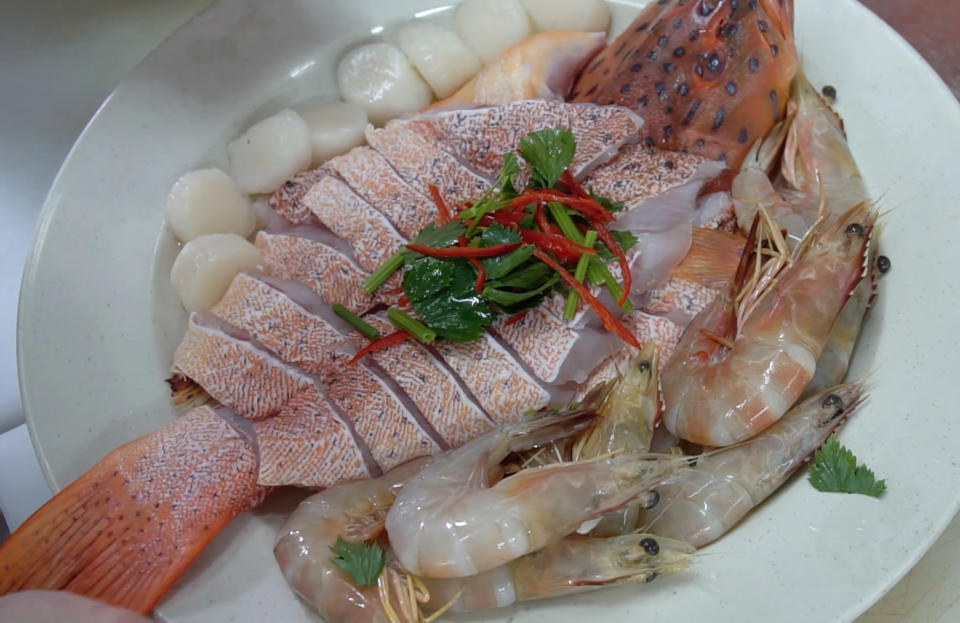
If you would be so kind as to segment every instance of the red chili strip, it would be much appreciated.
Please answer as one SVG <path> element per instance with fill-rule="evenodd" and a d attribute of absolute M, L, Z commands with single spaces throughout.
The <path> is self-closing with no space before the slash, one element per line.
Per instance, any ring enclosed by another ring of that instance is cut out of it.
<path fill-rule="evenodd" d="M 642 351 L 642 346 L 634 335 L 590 292 L 588 288 L 578 281 L 564 268 L 546 253 L 538 249 L 534 251 L 534 256 L 558 273 L 580 296 L 582 300 L 586 301 L 594 310 L 600 318 L 605 328 L 609 331 L 616 334 L 626 343 Z"/>
<path fill-rule="evenodd" d="M 431 197 L 436 205 L 438 212 L 437 222 L 441 225 L 451 222 L 451 215 L 438 189 L 435 185 L 431 184 L 428 187 Z"/>
<path fill-rule="evenodd" d="M 534 191 L 529 191 L 529 190 L 510 201 L 508 204 L 496 212 L 512 212 L 521 210 L 531 204 L 535 203 L 537 199 L 534 195 Z"/>
<path fill-rule="evenodd" d="M 365 347 L 358 352 L 349 362 L 349 364 L 354 364 L 363 357 L 371 353 L 379 351 L 400 343 L 408 339 L 413 338 L 411 334 L 403 330 L 402 329 L 372 341 Z"/>
<path fill-rule="evenodd" d="M 582 254 L 596 254 L 596 250 L 576 243 L 562 235 L 558 234 L 537 232 L 520 228 L 519 232 L 523 241 L 555 254 L 565 261 L 577 261 Z"/>
<path fill-rule="evenodd" d="M 623 305 L 626 301 L 632 287 L 632 277 L 628 261 L 623 251 L 613 238 L 606 226 L 600 223 L 594 223 L 594 228 L 598 236 L 617 259 L 620 267 L 623 279 L 623 289 L 620 297 L 617 303 L 618 307 Z"/>
<path fill-rule="evenodd" d="M 573 175 L 571 171 L 568 168 L 561 177 L 561 181 L 567 186 L 571 193 L 584 198 L 590 198 L 590 196 L 583 188 Z"/>
<path fill-rule="evenodd" d="M 543 233 L 550 233 L 551 229 L 548 222 L 541 202 L 538 202 L 535 209 L 534 216 L 534 221 Z"/>
<path fill-rule="evenodd" d="M 408 297 L 405 295 L 398 297 L 397 303 L 398 307 L 404 307 L 408 306 L 410 302 Z"/>
<path fill-rule="evenodd" d="M 411 244 L 406 246 L 410 250 L 427 256 L 441 258 L 474 258 L 493 257 L 513 250 L 519 247 L 522 243 L 508 243 L 493 245 L 486 247 L 457 247 L 435 248 L 421 245 Z"/>
<path fill-rule="evenodd" d="M 383 294 L 390 296 L 390 295 L 394 295 L 401 294 L 403 290 L 402 284 L 393 288 L 383 291 Z"/>
<path fill-rule="evenodd" d="M 510 326 L 519 322 L 526 317 L 529 312 L 526 311 L 511 315 L 505 323 L 506 326 Z"/>
<path fill-rule="evenodd" d="M 475 285 L 475 290 L 478 295 L 482 293 L 486 278 L 485 270 L 482 264 L 476 259 L 469 256 L 468 260 L 470 264 L 474 266 L 478 273 Z"/>

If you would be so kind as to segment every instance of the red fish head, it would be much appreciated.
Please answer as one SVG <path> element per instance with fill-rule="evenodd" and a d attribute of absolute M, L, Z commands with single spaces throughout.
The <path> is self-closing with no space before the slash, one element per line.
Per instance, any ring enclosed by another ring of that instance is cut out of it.
<path fill-rule="evenodd" d="M 792 33 L 793 0 L 658 0 L 645 9 L 628 29 L 593 60 L 574 85 L 572 100 L 621 105 L 638 111 L 646 121 L 644 141 L 648 146 L 674 151 L 683 151 L 723 160 L 733 169 L 739 166 L 750 146 L 783 117 L 793 78 L 799 64 Z"/>

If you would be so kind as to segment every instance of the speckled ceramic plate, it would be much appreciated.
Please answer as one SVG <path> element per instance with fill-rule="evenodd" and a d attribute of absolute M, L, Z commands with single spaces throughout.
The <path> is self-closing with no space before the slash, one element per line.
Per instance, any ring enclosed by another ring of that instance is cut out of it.
<path fill-rule="evenodd" d="M 691 571 L 644 587 L 629 586 L 578 597 L 476 615 L 466 620 L 514 620 L 518 623 L 633 620 L 790 621 L 852 620 L 888 589 L 921 557 L 960 506 L 960 435 L 954 411 L 960 403 L 960 355 L 955 320 L 960 301 L 955 272 L 960 263 L 960 189 L 955 171 L 960 133 L 960 107 L 934 73 L 908 45 L 878 19 L 852 0 L 797 0 L 797 41 L 807 73 L 815 84 L 834 83 L 853 148 L 872 191 L 886 211 L 882 245 L 894 264 L 861 341 L 852 372 L 855 377 L 871 372 L 871 402 L 842 430 L 842 440 L 889 482 L 884 499 L 818 493 L 799 477 L 722 540 L 709 548 Z M 57 489 L 67 484 L 116 446 L 168 423 L 174 416 L 163 379 L 185 320 L 166 279 L 176 246 L 163 224 L 162 201 L 171 183 L 186 169 L 224 162 L 224 144 L 258 115 L 309 97 L 334 94 L 334 59 L 348 44 L 377 33 L 377 27 L 427 8 L 422 0 L 349 2 L 229 0 L 219 3 L 170 38 L 121 84 L 84 131 L 52 187 L 24 281 L 20 312 L 19 352 L 22 393 L 32 435 L 46 475 Z M 239 517 L 221 534 L 161 603 L 159 617 L 176 622 L 307 620 L 310 615 L 286 587 L 270 555 L 275 529 L 296 500 L 275 498 L 259 511 Z M 637 8 L 618 5 L 618 23 L 625 26 Z"/>

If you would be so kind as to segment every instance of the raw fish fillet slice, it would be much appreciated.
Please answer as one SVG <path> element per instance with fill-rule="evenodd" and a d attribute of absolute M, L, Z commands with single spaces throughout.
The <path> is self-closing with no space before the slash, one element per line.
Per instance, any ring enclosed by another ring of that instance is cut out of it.
<path fill-rule="evenodd" d="M 614 159 L 599 167 L 584 181 L 583 185 L 599 195 L 617 202 L 624 202 L 627 209 L 635 207 L 637 203 L 665 192 L 670 189 L 688 182 L 708 159 L 701 156 L 660 150 L 637 144 L 624 146 Z"/>
<path fill-rule="evenodd" d="M 401 177 L 422 194 L 429 196 L 429 185 L 436 186 L 441 196 L 448 206 L 459 206 L 465 202 L 479 198 L 489 186 L 489 182 L 463 165 L 453 156 L 442 150 L 432 136 L 426 135 L 406 125 L 396 124 L 380 129 L 367 128 L 366 136 L 368 144 L 386 158 Z"/>
<path fill-rule="evenodd" d="M 330 375 L 327 390 L 329 398 L 345 416 L 350 419 L 354 428 L 371 452 L 374 459 L 384 471 L 417 457 L 435 454 L 446 447 L 439 444 L 444 441 L 412 403 L 409 407 L 402 398 L 396 394 L 388 381 L 375 374 L 363 365 L 351 365 L 344 360 L 338 371 Z"/>
<path fill-rule="evenodd" d="M 371 307 L 376 300 L 363 290 L 362 284 L 369 274 L 361 269 L 346 255 L 326 244 L 306 237 L 260 232 L 256 238 L 256 245 L 260 250 L 263 257 L 265 270 L 269 275 L 302 283 L 310 288 L 329 303 L 340 303 L 352 311 L 359 313 Z"/>
<path fill-rule="evenodd" d="M 577 148 L 571 168 L 576 177 L 581 177 L 597 166 L 613 158 L 621 145 L 636 141 L 643 122 L 639 116 L 625 108 L 576 105 L 544 100 L 528 100 L 495 107 L 430 112 L 410 118 L 391 121 L 386 128 L 405 126 L 423 135 L 434 137 L 442 149 L 493 182 L 500 173 L 503 163 L 503 155 L 515 151 L 521 139 L 531 132 L 559 125 L 571 129 L 577 142 Z"/>
<path fill-rule="evenodd" d="M 493 422 L 462 388 L 453 374 L 435 360 L 431 354 L 416 342 L 408 341 L 370 355 L 378 365 L 395 379 L 398 384 L 411 398 L 426 418 L 451 447 L 458 447 L 493 427 Z M 396 330 L 391 324 L 376 316 L 369 316 L 365 319 L 384 335 Z"/>
<path fill-rule="evenodd" d="M 619 339 L 610 334 L 587 328 L 576 331 L 570 328 L 566 323 L 538 308 L 530 311 L 517 321 L 513 322 L 507 317 L 501 316 L 492 326 L 493 331 L 518 355 L 520 360 L 539 378 L 546 383 L 561 384 L 570 381 L 583 382 L 591 368 L 584 368 L 584 362 L 596 363 L 598 353 L 611 352 L 623 344 Z"/>
<path fill-rule="evenodd" d="M 249 341 L 229 335 L 219 327 L 207 326 L 205 319 L 197 314 L 192 314 L 184 337 L 174 354 L 172 372 L 188 377 L 204 388 L 213 398 L 247 418 L 258 419 L 275 415 L 289 399 L 314 384 L 312 379 L 261 350 Z"/>
<path fill-rule="evenodd" d="M 343 365 L 345 357 L 337 352 L 347 346 L 347 338 L 323 317 L 318 316 L 299 304 L 285 292 L 252 275 L 241 273 L 235 277 L 224 296 L 210 311 L 231 325 L 248 333 L 286 362 L 292 364 L 321 379 L 325 379 L 334 365 Z"/>
<path fill-rule="evenodd" d="M 385 215 L 402 235 L 409 239 L 415 237 L 427 224 L 436 220 L 438 214 L 436 206 L 430 198 L 414 189 L 411 185 L 404 181 L 385 158 L 376 151 L 368 147 L 358 147 L 343 155 L 330 160 L 326 164 L 343 178 L 356 193 Z"/>
<path fill-rule="evenodd" d="M 684 327 L 664 317 L 651 315 L 636 310 L 623 316 L 622 322 L 637 338 L 642 343 L 650 339 L 655 342 L 658 355 L 662 365 L 668 360 L 682 335 Z M 590 375 L 587 381 L 580 386 L 576 396 L 576 400 L 581 400 L 587 393 L 598 385 L 615 378 L 636 358 L 639 352 L 632 348 L 625 347 L 601 362 Z"/>
<path fill-rule="evenodd" d="M 254 446 L 211 408 L 204 406 L 193 410 L 156 431 L 117 448 L 34 513 L 0 548 L 0 595 L 27 589 L 65 590 L 148 614 L 166 591 L 227 523 L 262 500 L 265 490 L 257 485 L 257 458 Z"/>
<path fill-rule="evenodd" d="M 350 426 L 342 420 L 327 400 L 322 397 L 316 387 L 311 387 L 292 398 L 278 414 L 270 418 L 252 423 L 258 443 L 260 460 L 258 483 L 265 486 L 282 486 L 291 485 L 320 488 L 376 475 L 377 470 L 368 468 L 369 449 L 360 447 Z"/>
<path fill-rule="evenodd" d="M 325 177 L 308 191 L 300 203 L 309 208 L 319 221 L 336 235 L 349 243 L 359 266 L 366 271 L 373 272 L 397 250 L 408 241 L 397 232 L 385 216 L 356 194 L 342 181 L 333 177 Z"/>
<path fill-rule="evenodd" d="M 478 341 L 467 343 L 456 343 L 443 340 L 436 344 L 436 350 L 450 367 L 457 373 L 493 420 L 498 424 L 515 421 L 525 412 L 543 407 L 551 400 L 550 394 L 514 360 L 512 356 L 488 334 L 483 334 Z"/>
<path fill-rule="evenodd" d="M 309 207 L 303 204 L 302 199 L 312 187 L 326 177 L 335 175 L 332 169 L 325 165 L 318 168 L 297 173 L 270 196 L 268 204 L 274 211 L 293 223 L 298 224 L 308 222 L 314 219 Z"/>

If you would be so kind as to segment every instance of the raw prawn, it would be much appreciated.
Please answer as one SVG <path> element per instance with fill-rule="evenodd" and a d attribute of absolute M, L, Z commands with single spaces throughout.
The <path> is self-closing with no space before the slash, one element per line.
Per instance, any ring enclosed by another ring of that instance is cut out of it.
<path fill-rule="evenodd" d="M 523 421 L 493 430 L 466 445 L 442 455 L 404 487 L 387 516 L 386 526 L 393 551 L 404 568 L 419 576 L 445 578 L 469 576 L 484 572 L 536 551 L 574 531 L 582 522 L 615 510 L 650 493 L 650 486 L 683 469 L 685 459 L 632 454 L 584 462 L 564 463 L 524 470 L 498 482 L 501 461 L 510 454 L 580 432 L 594 421 L 590 411 Z"/>
<path fill-rule="evenodd" d="M 448 609 L 455 612 L 501 607 L 515 602 L 565 595 L 628 582 L 648 582 L 658 575 L 677 572 L 687 568 L 693 548 L 685 543 L 644 534 L 606 539 L 570 536 L 549 544 L 541 550 L 484 573 L 463 578 L 433 579 L 416 577 L 400 567 L 383 537 L 384 516 L 404 484 L 431 461 L 427 459 L 404 464 L 379 478 L 336 486 L 305 499 L 283 525 L 274 552 L 281 571 L 293 590 L 328 621 L 363 623 L 412 623 L 423 620 L 422 610 L 433 611 L 435 616 Z M 376 541 L 387 548 L 385 567 L 374 586 L 357 586 L 347 574 L 332 562 L 331 548 L 340 536 L 350 542 Z"/>
<path fill-rule="evenodd" d="M 839 312 L 863 275 L 876 215 L 863 203 L 837 218 L 819 222 L 794 251 L 785 268 L 769 276 L 768 282 L 743 289 L 755 253 L 748 252 L 757 241 L 757 221 L 736 277 L 718 298 L 694 319 L 664 370 L 662 380 L 666 408 L 664 420 L 668 430 L 684 439 L 709 446 L 726 446 L 750 438 L 772 425 L 790 408 L 812 378 L 818 360 Z M 770 234 L 780 235 L 774 227 Z"/>
<path fill-rule="evenodd" d="M 695 466 L 678 483 L 662 488 L 663 503 L 654 510 L 644 513 L 640 521 L 649 530 L 701 547 L 719 538 L 784 483 L 827 438 L 865 400 L 863 383 L 849 383 L 820 392 L 789 410 L 782 419 L 758 436 L 741 445 L 702 455 Z"/>

